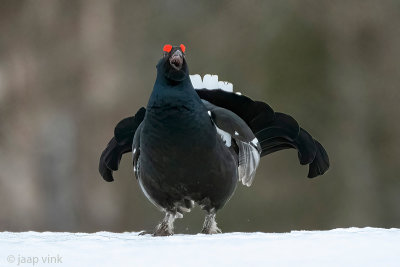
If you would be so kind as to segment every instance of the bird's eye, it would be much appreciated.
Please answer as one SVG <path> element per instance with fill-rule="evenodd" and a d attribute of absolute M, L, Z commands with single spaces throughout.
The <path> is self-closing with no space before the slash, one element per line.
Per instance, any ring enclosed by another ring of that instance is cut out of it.
<path fill-rule="evenodd" d="M 167 44 L 163 47 L 163 51 L 169 53 L 172 49 L 172 45 L 168 44 Z"/>
<path fill-rule="evenodd" d="M 180 46 L 181 51 L 184 53 L 185 53 L 186 48 L 182 43 Z"/>

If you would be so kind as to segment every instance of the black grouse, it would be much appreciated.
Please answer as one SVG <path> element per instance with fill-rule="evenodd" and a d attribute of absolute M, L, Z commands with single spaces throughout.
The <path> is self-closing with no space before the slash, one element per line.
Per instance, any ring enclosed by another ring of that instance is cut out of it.
<path fill-rule="evenodd" d="M 322 145 L 317 141 L 290 116 L 273 110 L 270 106 L 263 102 L 255 101 L 238 93 L 233 93 L 231 84 L 224 82 L 218 82 L 217 76 L 207 75 L 202 79 L 199 75 L 189 75 L 184 45 L 177 46 L 165 45 L 163 56 L 157 65 L 157 76 L 152 93 L 146 108 L 140 108 L 134 116 L 123 119 L 115 128 L 114 135 L 100 157 L 99 172 L 107 182 L 113 181 L 112 172 L 117 170 L 123 154 L 132 151 L 134 173 L 143 192 L 152 203 L 166 214 L 161 223 L 156 226 L 154 236 L 172 235 L 174 219 L 182 217 L 183 212 L 188 212 L 196 202 L 206 213 L 205 221 L 201 233 L 212 234 L 221 232 L 215 221 L 216 212 L 223 207 L 233 194 L 239 181 L 248 186 L 252 183 L 261 157 L 280 150 L 291 148 L 297 149 L 300 164 L 309 166 L 308 178 L 312 178 L 324 174 L 330 166 L 328 156 Z"/>

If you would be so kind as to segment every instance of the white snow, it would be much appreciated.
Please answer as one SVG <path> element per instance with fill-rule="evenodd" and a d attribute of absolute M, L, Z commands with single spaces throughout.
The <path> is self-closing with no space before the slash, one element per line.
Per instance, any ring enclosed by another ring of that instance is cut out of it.
<path fill-rule="evenodd" d="M 0 232 L 0 266 L 124 266 L 301 266 L 400 266 L 400 229 L 362 228 L 350 228 L 325 231 L 293 231 L 289 233 L 231 233 L 212 235 L 177 235 L 169 237 L 153 237 L 149 235 L 141 236 L 134 232 L 130 233 L 119 233 L 101 232 L 89 234 L 85 233 L 23 232 L 19 233 L 9 232 Z"/>

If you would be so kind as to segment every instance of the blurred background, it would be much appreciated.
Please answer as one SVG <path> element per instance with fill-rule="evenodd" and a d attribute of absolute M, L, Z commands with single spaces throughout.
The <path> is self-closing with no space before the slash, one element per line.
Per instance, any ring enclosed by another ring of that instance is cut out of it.
<path fill-rule="evenodd" d="M 0 2 L 0 231 L 128 231 L 151 230 L 163 216 L 142 194 L 132 172 L 131 155 L 125 154 L 113 183 L 103 181 L 97 170 L 99 156 L 113 134 L 114 127 L 121 119 L 132 115 L 142 106 L 146 106 L 156 75 L 155 66 L 166 43 L 186 45 L 189 67 L 192 74 L 218 73 L 220 80 L 232 81 L 235 90 L 240 91 L 255 99 L 269 103 L 274 109 L 291 115 L 318 140 L 324 145 L 330 156 L 331 168 L 324 176 L 311 180 L 306 178 L 308 168 L 299 165 L 296 150 L 287 150 L 262 158 L 255 182 L 250 188 L 239 185 L 234 196 L 216 216 L 223 232 L 240 231 L 282 232 L 303 229 L 326 229 L 355 226 L 400 227 L 400 93 L 400 1 L 351 0 L 345 1 L 294 0 L 272 1 L 181 1 L 41 0 L 19 1 L 10 0 Z M 204 214 L 197 208 L 176 223 L 176 233 L 196 233 L 200 231 Z"/>

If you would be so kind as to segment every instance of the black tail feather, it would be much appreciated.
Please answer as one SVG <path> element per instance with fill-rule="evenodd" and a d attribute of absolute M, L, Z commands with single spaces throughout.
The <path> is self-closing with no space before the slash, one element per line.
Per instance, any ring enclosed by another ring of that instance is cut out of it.
<path fill-rule="evenodd" d="M 321 175 L 329 168 L 329 159 L 327 153 L 320 143 L 313 139 L 311 135 L 305 130 L 299 127 L 298 126 L 294 119 L 287 115 L 280 113 L 276 113 L 276 118 L 273 123 L 265 125 L 264 128 L 255 134 L 260 143 L 262 150 L 261 156 L 267 155 L 274 152 L 290 148 L 295 148 L 298 152 L 299 163 L 303 165 L 309 164 L 309 170 L 308 177 L 311 178 Z"/>
<path fill-rule="evenodd" d="M 138 127 L 143 120 L 146 110 L 142 107 L 134 116 L 126 118 L 119 122 L 115 128 L 114 132 L 114 136 L 109 142 L 107 146 L 101 155 L 99 163 L 99 171 L 104 180 L 110 182 L 114 181 L 112 172 L 117 171 L 123 154 L 127 153 L 132 151 L 132 146 L 133 138 Z"/>
<path fill-rule="evenodd" d="M 308 177 L 311 178 L 321 175 L 327 171 L 329 167 L 329 159 L 327 153 L 320 143 L 315 140 L 307 131 L 299 127 L 298 123 L 291 116 L 278 112 L 274 112 L 270 106 L 263 102 L 255 101 L 245 96 L 227 92 L 220 90 L 196 90 L 201 99 L 203 99 L 215 105 L 231 110 L 244 120 L 248 124 L 260 143 L 262 149 L 261 156 L 264 156 L 274 152 L 286 149 L 293 148 L 297 150 L 300 164 L 304 165 L 309 164 L 309 170 Z"/>
<path fill-rule="evenodd" d="M 102 176 L 106 181 L 110 182 L 114 180 L 113 177 L 112 172 L 118 170 L 119 164 L 123 154 L 129 152 L 131 149 L 129 145 L 121 146 L 117 143 L 117 142 L 114 136 L 108 144 L 106 148 L 102 153 L 100 158 L 99 167 L 99 171 Z"/>
<path fill-rule="evenodd" d="M 114 130 L 114 135 L 117 142 L 121 145 L 128 143 L 132 145 L 133 138 L 137 128 L 143 120 L 146 112 L 146 109 L 142 107 L 137 112 L 134 116 L 126 118 L 120 121 L 117 125 Z"/>
<path fill-rule="evenodd" d="M 251 122 L 250 123 L 251 130 L 256 129 L 260 129 L 254 132 L 259 141 L 267 140 L 279 137 L 292 141 L 297 138 L 299 134 L 300 128 L 297 122 L 293 118 L 288 115 L 282 113 L 276 112 L 274 120 L 266 123 L 262 121 L 257 121 L 257 123 Z"/>
<path fill-rule="evenodd" d="M 267 104 L 263 102 L 258 101 L 254 101 L 246 96 L 228 92 L 221 90 L 213 90 L 201 89 L 196 91 L 200 98 L 206 100 L 211 103 L 218 106 L 229 110 L 233 112 L 243 119 L 250 127 L 249 122 L 253 120 L 272 121 L 274 118 L 274 112 L 271 107 Z"/>
<path fill-rule="evenodd" d="M 315 157 L 317 152 L 317 148 L 315 142 L 315 141 L 309 133 L 305 130 L 301 128 L 298 136 L 294 141 L 295 146 L 298 151 L 298 157 L 301 165 L 311 164 Z"/>
<path fill-rule="evenodd" d="M 261 158 L 262 157 L 272 153 L 278 151 L 286 149 L 295 148 L 292 143 L 287 141 L 286 139 L 277 137 L 279 138 L 275 138 L 267 140 L 263 140 L 260 144 L 262 148 Z"/>
<path fill-rule="evenodd" d="M 315 143 L 317 147 L 317 150 L 316 155 L 312 163 L 310 163 L 308 177 L 311 178 L 318 177 L 316 176 L 323 175 L 329 168 L 330 164 L 328 155 L 325 149 L 324 148 L 318 141 L 314 140 Z"/>

